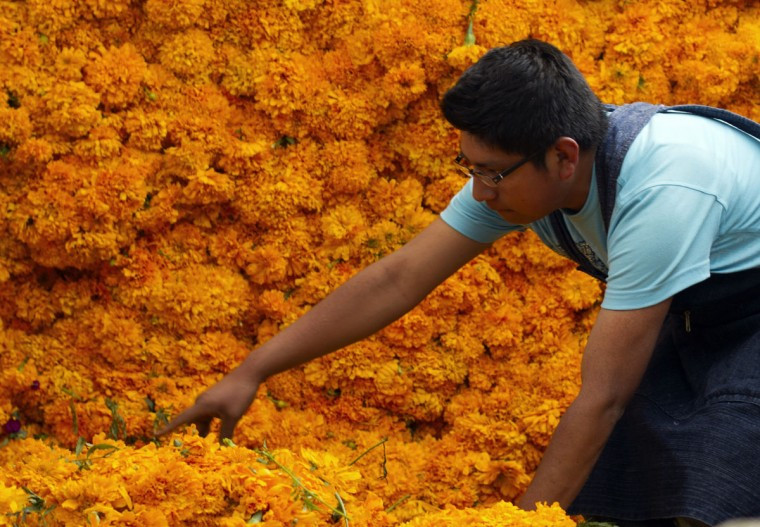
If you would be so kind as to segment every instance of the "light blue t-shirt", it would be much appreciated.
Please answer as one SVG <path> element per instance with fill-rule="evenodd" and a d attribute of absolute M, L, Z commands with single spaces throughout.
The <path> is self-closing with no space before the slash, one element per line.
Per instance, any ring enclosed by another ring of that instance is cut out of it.
<path fill-rule="evenodd" d="M 655 114 L 633 142 L 624 160 L 617 184 L 616 204 L 611 218 L 609 233 L 605 235 L 594 172 L 587 201 L 578 213 L 563 215 L 569 231 L 579 248 L 599 269 L 609 274 L 602 307 L 615 310 L 635 309 L 651 306 L 709 277 L 710 273 L 729 273 L 760 267 L 760 141 L 722 122 L 688 114 Z M 479 242 L 491 243 L 509 231 L 531 228 L 552 249 L 562 254 L 547 217 L 525 226 L 510 224 L 483 203 L 474 200 L 470 180 L 440 215 L 445 222 L 461 233 Z"/>

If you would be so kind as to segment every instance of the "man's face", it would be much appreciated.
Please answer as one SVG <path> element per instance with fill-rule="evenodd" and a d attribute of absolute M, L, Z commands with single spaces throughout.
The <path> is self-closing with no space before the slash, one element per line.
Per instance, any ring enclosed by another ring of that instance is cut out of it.
<path fill-rule="evenodd" d="M 545 154 L 547 168 L 539 168 L 531 162 L 525 163 L 510 173 L 494 186 L 489 186 L 477 177 L 473 178 L 472 194 L 475 200 L 483 202 L 511 224 L 527 224 L 537 220 L 564 206 L 568 191 L 567 184 L 557 174 L 557 161 L 553 159 L 551 149 Z M 470 165 L 483 173 L 493 175 L 517 164 L 525 158 L 521 155 L 511 154 L 484 144 L 472 134 L 462 131 L 460 143 L 461 151 Z"/>

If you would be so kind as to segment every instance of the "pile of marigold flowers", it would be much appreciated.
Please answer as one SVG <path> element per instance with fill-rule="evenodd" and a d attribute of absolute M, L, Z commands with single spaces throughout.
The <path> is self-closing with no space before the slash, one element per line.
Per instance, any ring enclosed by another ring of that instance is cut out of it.
<path fill-rule="evenodd" d="M 580 354 L 602 293 L 599 285 L 547 250 L 530 233 L 507 237 L 455 274 L 409 314 L 372 338 L 266 381 L 231 443 L 198 436 L 193 429 L 156 441 L 154 432 L 263 342 L 290 323 L 360 269 L 396 249 L 430 223 L 464 182 L 449 164 L 457 149 L 457 135 L 439 116 L 438 98 L 486 49 L 530 36 L 550 41 L 570 55 L 605 102 L 700 103 L 724 107 L 760 119 L 760 9 L 750 0 L 653 1 L 488 0 L 473 1 L 202 0 L 0 1 L 0 427 L 0 524 L 17 525 L 408 525 L 575 525 L 556 504 L 525 513 L 510 503 L 524 491 L 560 416 L 578 391 Z"/>

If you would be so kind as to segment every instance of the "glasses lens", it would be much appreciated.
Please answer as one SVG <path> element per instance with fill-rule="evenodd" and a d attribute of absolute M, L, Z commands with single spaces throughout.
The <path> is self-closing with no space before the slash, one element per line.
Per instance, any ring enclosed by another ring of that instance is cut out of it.
<path fill-rule="evenodd" d="M 461 172 L 464 175 L 470 177 L 472 174 L 470 169 L 466 167 L 459 164 L 456 165 L 457 170 Z"/>
<path fill-rule="evenodd" d="M 493 177 L 485 174 L 471 167 L 464 156 L 460 154 L 455 160 L 455 163 L 458 169 L 466 176 L 478 179 L 482 183 L 490 187 L 497 187 L 496 183 L 493 181 Z"/>
<path fill-rule="evenodd" d="M 492 176 L 487 175 L 480 172 L 472 171 L 471 176 L 479 180 L 480 182 L 489 187 L 496 187 L 497 185 L 493 180 Z"/>

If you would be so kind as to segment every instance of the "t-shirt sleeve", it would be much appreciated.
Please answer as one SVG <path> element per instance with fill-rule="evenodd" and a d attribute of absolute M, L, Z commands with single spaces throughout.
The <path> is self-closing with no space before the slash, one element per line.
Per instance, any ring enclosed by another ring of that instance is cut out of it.
<path fill-rule="evenodd" d="M 494 211 L 484 204 L 475 200 L 472 196 L 472 179 L 452 198 L 447 208 L 443 210 L 440 216 L 443 221 L 462 234 L 478 242 L 485 243 L 492 243 L 505 234 L 515 230 L 524 230 L 523 226 L 512 224 L 506 221 Z"/>
<path fill-rule="evenodd" d="M 617 203 L 608 238 L 609 264 L 608 283 L 602 307 L 614 310 L 636 309 L 651 306 L 709 277 L 711 247 L 717 235 L 724 210 L 714 195 L 684 186 L 665 184 L 642 189 L 623 203 Z"/>

